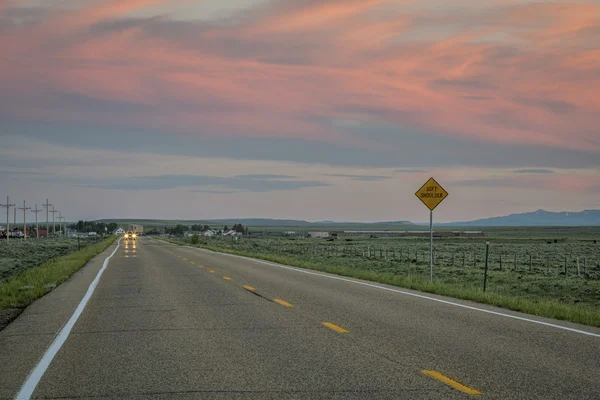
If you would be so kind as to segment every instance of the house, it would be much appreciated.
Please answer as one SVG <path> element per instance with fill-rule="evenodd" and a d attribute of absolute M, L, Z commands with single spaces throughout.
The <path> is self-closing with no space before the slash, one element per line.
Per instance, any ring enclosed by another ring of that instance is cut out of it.
<path fill-rule="evenodd" d="M 113 230 L 113 235 L 121 235 L 125 234 L 125 231 L 121 228 L 119 228 L 114 231 Z"/>
<path fill-rule="evenodd" d="M 223 233 L 223 236 L 239 236 L 242 234 L 238 232 L 237 232 L 234 230 L 230 230 L 227 232 Z"/>
<path fill-rule="evenodd" d="M 216 233 L 214 231 L 210 230 L 205 230 L 207 231 L 203 232 L 203 236 L 207 237 L 211 237 L 215 235 Z"/>

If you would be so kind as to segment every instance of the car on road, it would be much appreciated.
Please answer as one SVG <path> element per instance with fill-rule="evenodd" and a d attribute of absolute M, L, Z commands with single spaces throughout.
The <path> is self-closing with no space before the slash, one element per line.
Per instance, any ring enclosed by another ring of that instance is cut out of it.
<path fill-rule="evenodd" d="M 127 241 L 136 241 L 137 234 L 133 232 L 129 231 L 124 235 L 124 239 L 127 243 Z"/>

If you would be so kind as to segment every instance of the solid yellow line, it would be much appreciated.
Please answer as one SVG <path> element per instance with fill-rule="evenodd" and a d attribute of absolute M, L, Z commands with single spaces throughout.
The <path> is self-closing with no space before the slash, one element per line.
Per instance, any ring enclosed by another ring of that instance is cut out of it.
<path fill-rule="evenodd" d="M 273 299 L 273 301 L 283 306 L 293 308 L 294 306 L 292 304 L 280 299 Z"/>
<path fill-rule="evenodd" d="M 470 395 L 482 395 L 482 393 L 472 388 L 466 386 L 450 378 L 443 375 L 438 372 L 431 370 L 422 370 L 421 372 L 454 388 L 455 389 Z"/>
<path fill-rule="evenodd" d="M 327 322 L 323 322 L 322 325 L 336 331 L 341 333 L 345 333 L 349 332 L 349 331 L 345 329 L 331 323 Z"/>
<path fill-rule="evenodd" d="M 254 291 L 257 290 L 253 287 L 246 285 L 244 285 L 243 288 L 250 291 Z"/>
<path fill-rule="evenodd" d="M 215 273 L 215 271 L 213 270 L 209 270 L 209 273 Z"/>
<path fill-rule="evenodd" d="M 231 278 L 226 276 L 223 276 L 223 279 L 229 281 L 231 280 Z"/>

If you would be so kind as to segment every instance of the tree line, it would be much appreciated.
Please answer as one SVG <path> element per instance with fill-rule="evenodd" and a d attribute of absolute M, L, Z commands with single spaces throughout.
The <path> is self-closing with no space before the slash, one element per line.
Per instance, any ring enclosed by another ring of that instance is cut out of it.
<path fill-rule="evenodd" d="M 192 231 L 205 232 L 211 230 L 217 232 L 227 232 L 231 230 L 246 235 L 249 233 L 248 227 L 244 227 L 241 223 L 239 224 L 235 224 L 231 229 L 225 224 L 222 229 L 214 229 L 207 225 L 196 225 L 188 226 L 179 224 L 172 229 L 170 233 L 177 235 L 182 235 L 186 232 L 191 230 Z"/>
<path fill-rule="evenodd" d="M 118 228 L 118 224 L 114 222 L 108 223 L 92 221 L 86 221 L 80 220 L 76 223 L 68 225 L 68 228 L 75 230 L 79 232 L 92 232 L 103 233 L 107 231 L 111 233 Z"/>

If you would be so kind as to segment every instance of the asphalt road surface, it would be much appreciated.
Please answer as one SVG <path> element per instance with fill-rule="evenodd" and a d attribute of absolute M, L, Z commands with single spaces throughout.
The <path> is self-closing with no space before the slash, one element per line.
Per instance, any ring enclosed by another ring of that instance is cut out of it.
<path fill-rule="evenodd" d="M 463 399 L 480 397 L 494 399 L 600 399 L 600 330 L 435 296 L 415 297 L 420 293 L 378 285 L 334 276 L 173 245 L 142 237 L 135 246 L 122 244 L 111 259 L 85 309 L 35 387 L 34 398 L 309 399 Z M 54 291 L 28 308 L 20 317 L 0 333 L 0 398 L 13 399 L 63 326 L 68 321 L 114 247 L 112 246 Z M 456 306 L 461 304 L 534 320 L 521 320 Z M 538 321 L 590 332 L 596 337 L 533 322 Z M 430 298 L 451 301 L 445 304 Z"/>

